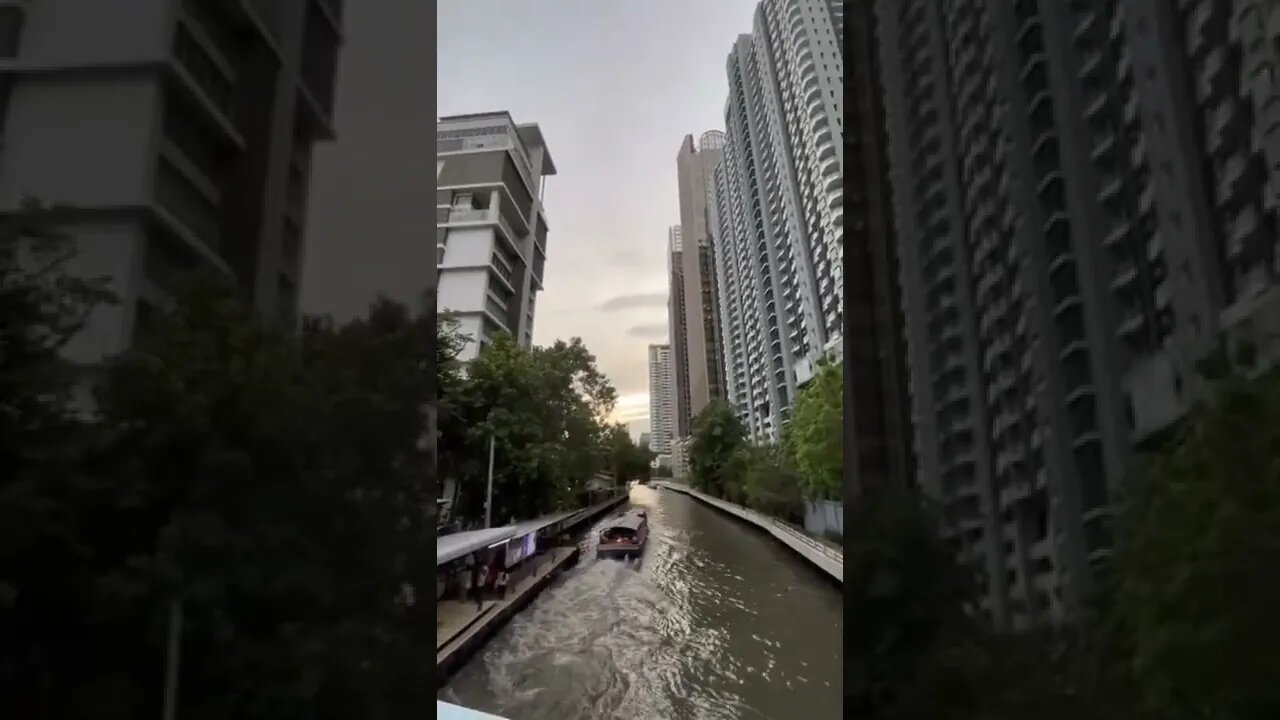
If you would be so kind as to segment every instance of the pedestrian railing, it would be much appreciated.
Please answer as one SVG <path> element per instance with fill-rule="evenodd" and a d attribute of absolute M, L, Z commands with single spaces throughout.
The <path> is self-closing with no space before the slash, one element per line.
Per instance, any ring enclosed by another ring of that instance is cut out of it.
<path fill-rule="evenodd" d="M 786 522 L 773 518 L 767 518 L 774 526 L 831 559 L 837 562 L 843 563 L 843 552 L 821 541 L 814 538 Z"/>

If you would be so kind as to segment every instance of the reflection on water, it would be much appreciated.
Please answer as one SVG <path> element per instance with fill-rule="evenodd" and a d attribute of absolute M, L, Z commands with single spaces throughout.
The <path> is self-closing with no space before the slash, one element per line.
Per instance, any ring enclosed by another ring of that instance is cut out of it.
<path fill-rule="evenodd" d="M 617 717 L 642 720 L 770 718 L 818 720 L 841 717 L 842 611 L 840 592 L 771 539 L 675 492 L 639 487 L 632 490 L 631 504 L 648 508 L 652 533 L 643 559 L 629 563 L 595 559 L 595 532 L 584 537 L 580 564 L 561 577 L 503 629 L 441 690 L 440 699 L 519 720 L 594 720 Z"/>

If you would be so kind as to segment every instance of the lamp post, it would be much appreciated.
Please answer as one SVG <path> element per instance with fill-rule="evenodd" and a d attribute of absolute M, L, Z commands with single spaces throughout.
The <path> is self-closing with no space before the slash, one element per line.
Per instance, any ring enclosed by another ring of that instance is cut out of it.
<path fill-rule="evenodd" d="M 488 479 L 487 480 L 487 491 L 485 507 L 485 529 L 491 528 L 493 489 L 494 461 L 495 453 L 495 435 L 491 429 L 489 448 Z"/>

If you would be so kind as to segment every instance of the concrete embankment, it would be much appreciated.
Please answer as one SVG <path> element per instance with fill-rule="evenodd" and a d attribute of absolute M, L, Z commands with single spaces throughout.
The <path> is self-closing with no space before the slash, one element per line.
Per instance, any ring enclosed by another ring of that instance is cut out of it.
<path fill-rule="evenodd" d="M 843 585 L 843 552 L 810 536 L 780 520 L 709 495 L 696 490 L 682 483 L 667 481 L 655 481 L 655 485 L 669 490 L 686 494 L 725 513 L 731 515 L 768 533 L 835 582 Z"/>
<path fill-rule="evenodd" d="M 439 688 L 511 618 L 524 608 L 562 572 L 576 565 L 580 552 L 576 542 L 566 546 L 552 547 L 513 570 L 511 582 L 505 598 L 488 598 L 478 605 L 474 599 L 437 601 L 437 656 L 436 683 Z M 567 519 L 555 518 L 547 523 L 557 526 L 575 538 L 591 526 L 593 522 L 627 501 L 629 495 L 625 494 L 581 510 Z"/>

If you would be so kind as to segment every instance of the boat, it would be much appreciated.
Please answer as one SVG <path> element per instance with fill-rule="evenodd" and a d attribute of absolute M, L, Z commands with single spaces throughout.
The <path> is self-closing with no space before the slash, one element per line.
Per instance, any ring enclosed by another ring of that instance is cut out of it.
<path fill-rule="evenodd" d="M 638 558 L 642 554 L 649 532 L 647 513 L 643 510 L 633 510 L 614 518 L 600 533 L 597 549 L 597 558 Z"/>

